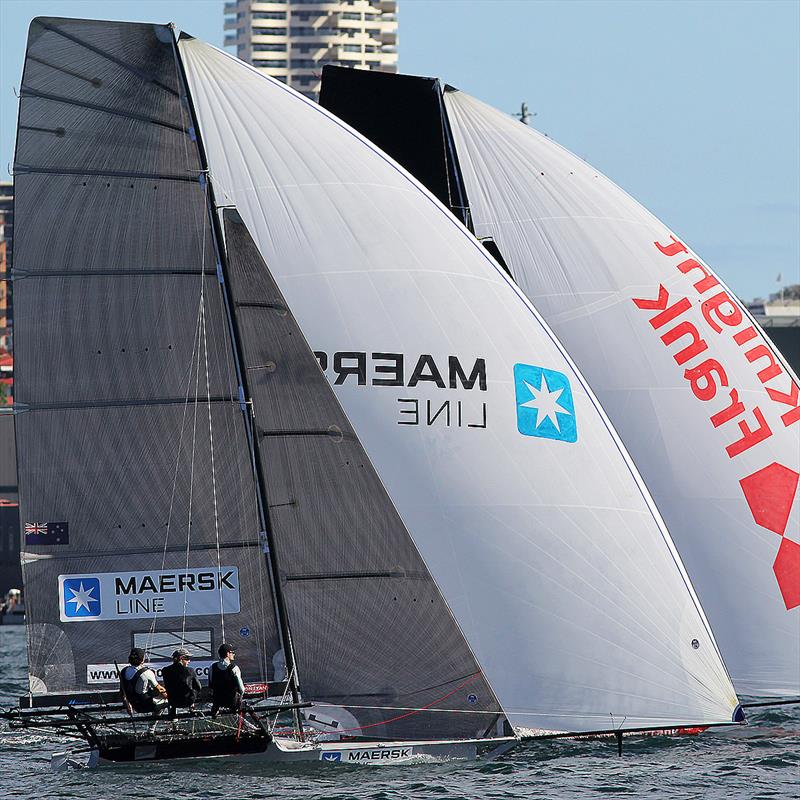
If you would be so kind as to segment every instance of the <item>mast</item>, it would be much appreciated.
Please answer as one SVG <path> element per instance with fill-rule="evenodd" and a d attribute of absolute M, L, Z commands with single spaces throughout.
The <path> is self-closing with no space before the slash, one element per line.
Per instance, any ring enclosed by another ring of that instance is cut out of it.
<path fill-rule="evenodd" d="M 284 599 L 280 584 L 277 557 L 270 522 L 266 487 L 258 451 L 258 442 L 253 430 L 253 408 L 246 373 L 242 366 L 241 332 L 235 315 L 228 279 L 228 267 L 212 184 L 210 180 L 208 163 L 199 125 L 180 53 L 173 34 L 172 46 L 180 79 L 189 113 L 203 173 L 201 181 L 206 180 L 208 212 L 212 228 L 212 237 L 216 252 L 218 276 L 230 329 L 236 373 L 239 384 L 239 400 L 244 419 L 253 470 L 257 486 L 258 511 L 264 538 L 265 554 L 269 569 L 271 586 L 293 705 L 299 703 L 298 679 L 293 646 Z M 302 738 L 302 728 L 299 709 L 293 711 L 298 733 Z M 182 32 L 180 38 L 194 38 Z"/>

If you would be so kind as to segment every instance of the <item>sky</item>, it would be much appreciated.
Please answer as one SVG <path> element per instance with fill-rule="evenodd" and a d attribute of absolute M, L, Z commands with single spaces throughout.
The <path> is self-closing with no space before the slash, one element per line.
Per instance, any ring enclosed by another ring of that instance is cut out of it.
<path fill-rule="evenodd" d="M 777 291 L 780 284 L 800 283 L 800 0 L 659 0 L 617 0 L 399 0 L 399 52 L 401 72 L 435 76 L 507 112 L 515 113 L 524 100 L 535 114 L 531 124 L 602 171 L 666 223 L 713 267 L 745 301 Z M 14 92 L 19 86 L 27 26 L 36 15 L 170 22 L 218 46 L 223 40 L 223 0 L 0 0 L 0 172 L 4 178 L 13 159 L 17 101 Z"/>

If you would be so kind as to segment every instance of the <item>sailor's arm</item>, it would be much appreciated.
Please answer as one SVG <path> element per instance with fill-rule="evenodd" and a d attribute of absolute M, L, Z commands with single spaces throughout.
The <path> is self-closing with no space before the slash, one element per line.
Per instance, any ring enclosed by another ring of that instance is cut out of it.
<path fill-rule="evenodd" d="M 233 665 L 231 669 L 233 677 L 236 679 L 238 692 L 243 695 L 245 691 L 241 671 L 238 665 Z"/>

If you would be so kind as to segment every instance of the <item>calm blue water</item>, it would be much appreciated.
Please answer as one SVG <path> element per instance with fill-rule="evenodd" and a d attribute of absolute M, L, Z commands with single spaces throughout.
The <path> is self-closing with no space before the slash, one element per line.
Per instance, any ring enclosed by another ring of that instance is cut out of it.
<path fill-rule="evenodd" d="M 132 767 L 50 773 L 49 754 L 60 747 L 57 741 L 0 728 L 0 787 L 3 795 L 18 798 L 80 798 L 84 800 L 108 800 L 138 796 L 153 800 L 181 798 L 303 798 L 313 800 L 435 798 L 439 800 L 472 800 L 476 798 L 595 798 L 634 797 L 727 800 L 800 797 L 800 706 L 787 706 L 750 711 L 750 725 L 725 732 L 708 732 L 698 737 L 656 738 L 626 740 L 624 756 L 619 758 L 612 742 L 545 742 L 528 744 L 492 763 L 438 763 L 407 766 L 361 766 L 311 765 L 286 771 L 255 764 L 237 765 L 214 760 L 186 765 L 139 765 Z M 23 629 L 0 628 L 0 705 L 9 706 L 27 687 Z"/>

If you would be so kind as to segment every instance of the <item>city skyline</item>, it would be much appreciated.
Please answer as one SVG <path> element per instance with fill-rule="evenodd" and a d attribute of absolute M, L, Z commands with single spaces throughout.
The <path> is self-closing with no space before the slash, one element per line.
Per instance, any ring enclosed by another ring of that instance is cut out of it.
<path fill-rule="evenodd" d="M 233 0 L 225 3 L 225 47 L 264 73 L 317 101 L 320 89 L 322 65 L 329 64 L 389 72 L 397 72 L 397 0 L 252 0 Z"/>
<path fill-rule="evenodd" d="M 777 291 L 779 273 L 783 284 L 800 283 L 800 148 L 800 55 L 796 32 L 800 23 L 800 4 L 785 2 L 691 3 L 551 2 L 402 0 L 399 4 L 399 70 L 406 73 L 436 75 L 510 114 L 525 100 L 534 114 L 533 125 L 610 177 L 677 232 L 745 301 Z M 5 0 L 0 6 L 3 51 L 0 60 L 0 161 L 3 171 L 12 160 L 17 101 L 11 88 L 18 88 L 28 23 L 36 15 L 75 16 L 175 22 L 180 27 L 221 47 L 224 41 L 224 4 L 222 0 L 104 1 L 92 0 Z"/>

